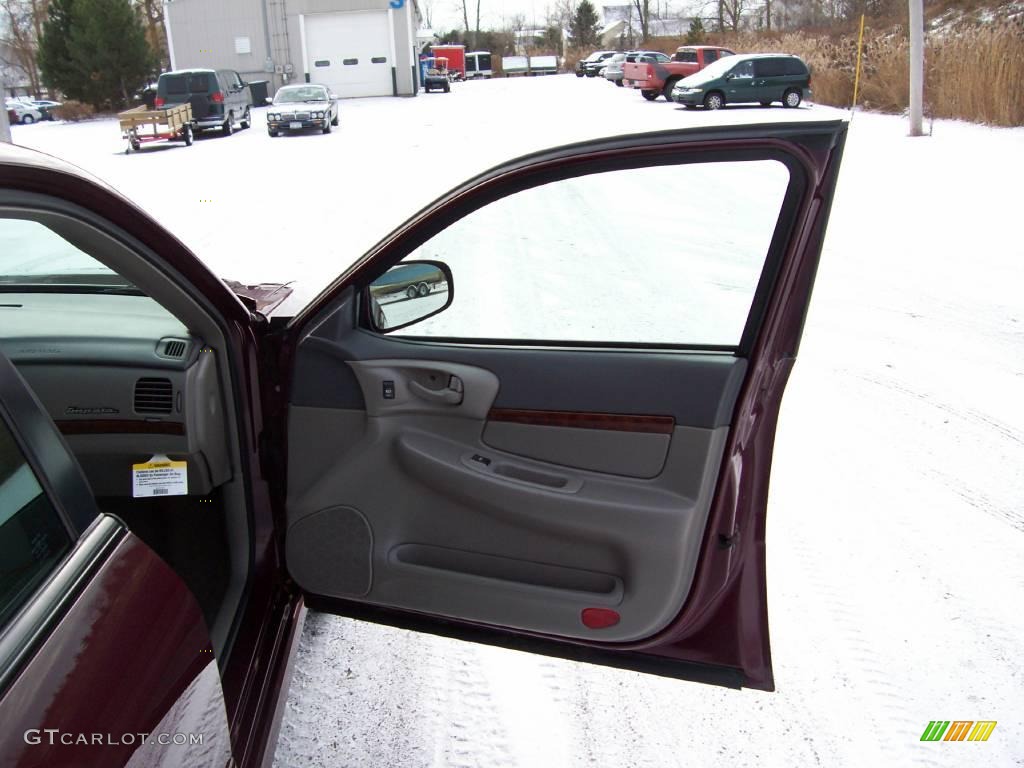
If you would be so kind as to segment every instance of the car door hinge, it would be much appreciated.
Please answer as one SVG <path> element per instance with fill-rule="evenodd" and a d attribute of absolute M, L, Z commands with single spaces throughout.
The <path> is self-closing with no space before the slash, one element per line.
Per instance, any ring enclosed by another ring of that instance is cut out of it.
<path fill-rule="evenodd" d="M 720 549 L 727 549 L 733 547 L 738 543 L 740 536 L 740 530 L 738 528 L 730 534 L 718 534 L 718 544 Z"/>

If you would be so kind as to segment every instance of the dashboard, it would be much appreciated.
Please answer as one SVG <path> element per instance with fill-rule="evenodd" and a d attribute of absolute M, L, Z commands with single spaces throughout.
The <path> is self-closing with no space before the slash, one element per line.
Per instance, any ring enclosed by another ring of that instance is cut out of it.
<path fill-rule="evenodd" d="M 0 349 L 16 366 L 69 443 L 97 496 L 132 496 L 132 465 L 160 454 L 187 461 L 188 494 L 202 496 L 231 479 L 223 398 L 214 351 L 151 298 L 120 293 L 0 292 Z"/>

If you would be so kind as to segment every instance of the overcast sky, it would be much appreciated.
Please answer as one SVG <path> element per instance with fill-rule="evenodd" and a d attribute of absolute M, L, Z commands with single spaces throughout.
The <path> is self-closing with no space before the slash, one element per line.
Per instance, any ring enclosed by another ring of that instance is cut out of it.
<path fill-rule="evenodd" d="M 554 9 L 555 4 L 554 0 L 480 0 L 481 29 L 501 29 L 517 14 L 521 13 L 525 17 L 527 27 L 543 27 L 547 18 L 549 9 Z M 432 8 L 433 29 L 437 31 L 463 27 L 461 0 L 419 0 L 421 9 L 425 9 L 429 3 Z M 655 9 L 659 6 L 665 9 L 662 13 L 667 16 L 675 9 L 683 7 L 685 3 L 680 0 L 652 0 L 652 13 L 656 13 Z M 630 0 L 610 0 L 606 3 L 592 0 L 600 16 L 603 5 L 627 5 Z M 469 0 L 470 24 L 474 26 L 476 0 Z"/>

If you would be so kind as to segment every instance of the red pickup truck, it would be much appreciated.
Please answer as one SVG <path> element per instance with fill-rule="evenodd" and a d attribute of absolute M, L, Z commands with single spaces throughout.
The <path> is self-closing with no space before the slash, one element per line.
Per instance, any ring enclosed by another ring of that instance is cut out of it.
<path fill-rule="evenodd" d="M 623 86 L 640 89 L 645 99 L 653 101 L 660 95 L 671 101 L 670 93 L 678 80 L 693 74 L 713 62 L 725 56 L 735 55 L 733 51 L 715 46 L 683 46 L 678 49 L 670 61 L 665 63 L 628 63 L 624 65 Z"/>

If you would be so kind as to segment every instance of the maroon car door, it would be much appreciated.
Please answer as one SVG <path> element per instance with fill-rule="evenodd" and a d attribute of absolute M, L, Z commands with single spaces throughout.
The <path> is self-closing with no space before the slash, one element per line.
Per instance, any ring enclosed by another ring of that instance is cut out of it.
<path fill-rule="evenodd" d="M 8 359 L 0 354 L 0 739 L 4 766 L 85 766 L 229 765 L 231 745 L 220 677 L 200 607 L 180 577 L 115 517 L 98 513 L 90 489 L 75 460 L 54 425 Z"/>
<path fill-rule="evenodd" d="M 538 653 L 736 687 L 773 688 L 765 584 L 766 507 L 776 419 L 800 338 L 845 142 L 846 122 L 807 122 L 651 133 L 586 142 L 527 156 L 494 168 L 450 192 L 383 240 L 280 332 L 276 357 L 288 406 L 269 413 L 268 460 L 287 465 L 285 552 L 287 570 L 313 609 Z"/>

